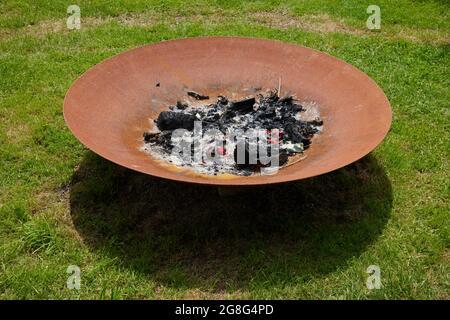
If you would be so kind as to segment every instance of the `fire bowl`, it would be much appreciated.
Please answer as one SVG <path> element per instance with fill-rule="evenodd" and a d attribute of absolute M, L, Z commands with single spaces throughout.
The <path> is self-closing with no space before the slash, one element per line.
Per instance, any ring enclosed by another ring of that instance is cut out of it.
<path fill-rule="evenodd" d="M 145 46 L 125 52 L 97 64 L 76 80 L 67 93 L 64 102 L 64 115 L 67 125 L 80 142 L 97 154 L 124 167 L 162 178 L 193 183 L 217 185 L 257 185 L 286 182 L 311 177 L 332 171 L 354 162 L 369 153 L 383 140 L 389 129 L 391 121 L 391 108 L 386 96 L 374 81 L 363 72 L 341 60 L 315 50 L 278 41 L 235 37 L 203 37 L 167 41 Z M 152 128 L 152 120 L 170 105 L 186 98 L 186 92 L 190 90 L 210 95 L 243 96 L 254 88 L 279 88 L 283 92 L 294 94 L 300 102 L 315 102 L 324 123 L 323 131 L 314 137 L 311 147 L 305 151 L 306 158 L 282 168 L 274 175 L 228 176 L 214 176 L 198 174 L 163 164 L 140 150 L 143 142 L 143 132 Z"/>

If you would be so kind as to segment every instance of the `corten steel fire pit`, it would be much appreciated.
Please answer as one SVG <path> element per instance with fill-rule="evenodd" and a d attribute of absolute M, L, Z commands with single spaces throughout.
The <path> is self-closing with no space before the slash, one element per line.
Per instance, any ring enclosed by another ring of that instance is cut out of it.
<path fill-rule="evenodd" d="M 391 121 L 391 108 L 384 93 L 371 78 L 351 65 L 328 55 L 308 48 L 270 40 L 234 37 L 202 37 L 167 41 L 134 49 L 111 58 L 93 67 L 79 78 L 68 91 L 64 103 L 64 115 L 69 128 L 82 143 L 97 154 L 120 165 L 155 176 L 180 181 L 216 185 L 255 185 L 286 182 L 314 176 L 329 172 L 356 161 L 374 149 L 387 134 Z M 282 92 L 294 93 L 299 101 L 316 101 L 324 125 L 323 131 L 314 137 L 311 147 L 304 153 L 308 156 L 303 160 L 281 169 L 274 175 L 234 176 L 220 177 L 196 174 L 188 170 L 178 170 L 162 164 L 140 150 L 143 142 L 142 135 L 151 127 L 149 119 L 155 119 L 168 105 L 186 97 L 186 89 L 213 96 L 239 94 L 250 88 L 280 88 Z"/>

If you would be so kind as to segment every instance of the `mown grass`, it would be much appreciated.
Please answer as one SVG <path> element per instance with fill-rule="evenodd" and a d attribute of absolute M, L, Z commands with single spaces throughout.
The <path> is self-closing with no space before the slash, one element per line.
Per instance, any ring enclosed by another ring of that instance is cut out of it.
<path fill-rule="evenodd" d="M 4 299 L 21 298 L 91 298 L 110 299 L 133 298 L 274 298 L 279 299 L 324 298 L 449 299 L 449 156 L 450 152 L 449 127 L 449 6 L 445 1 L 395 2 L 379 1 L 383 18 L 381 32 L 368 32 L 365 28 L 367 3 L 347 1 L 195 1 L 185 10 L 182 1 L 145 1 L 79 2 L 82 12 L 82 30 L 52 32 L 46 25 L 65 22 L 67 2 L 63 1 L 5 1 L 0 4 L 0 296 Z M 126 49 L 167 39 L 202 35 L 239 35 L 277 39 L 318 49 L 345 60 L 366 72 L 383 88 L 391 102 L 394 114 L 392 128 L 387 138 L 369 157 L 331 174 L 287 185 L 251 190 L 231 198 L 218 196 L 216 189 L 184 185 L 152 178 L 117 167 L 86 150 L 69 132 L 62 117 L 62 100 L 71 83 L 90 66 Z M 352 28 L 353 32 L 313 31 L 317 26 L 303 28 L 247 20 L 246 14 L 258 11 L 268 12 L 276 19 L 284 15 L 306 19 L 318 15 Z M 125 24 L 119 19 L 108 19 L 83 27 L 83 18 L 118 17 L 128 13 L 157 18 L 144 22 Z M 381 267 L 382 289 L 369 291 L 365 285 L 369 264 Z M 68 265 L 78 265 L 81 269 L 81 291 L 66 288 Z M 434 30 L 434 41 L 426 41 L 429 30 Z M 218 12 L 226 19 L 207 19 Z M 407 29 L 407 38 L 396 31 Z"/>

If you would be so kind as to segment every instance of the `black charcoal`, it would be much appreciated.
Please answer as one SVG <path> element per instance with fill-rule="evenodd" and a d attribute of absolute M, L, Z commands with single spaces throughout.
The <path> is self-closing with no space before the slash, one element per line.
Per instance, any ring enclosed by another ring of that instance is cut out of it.
<path fill-rule="evenodd" d="M 231 101 L 225 96 L 218 96 L 216 102 L 194 107 L 185 102 L 178 101 L 175 105 L 169 107 L 171 111 L 162 111 L 155 122 L 160 132 L 144 134 L 144 140 L 147 145 L 159 147 L 162 153 L 167 155 L 166 161 L 174 161 L 168 156 L 173 147 L 171 137 L 173 130 L 182 128 L 193 132 L 194 121 L 200 121 L 202 125 L 202 134 L 211 129 L 219 129 L 224 135 L 231 131 L 241 130 L 245 132 L 250 129 L 265 130 L 267 134 L 266 149 L 266 155 L 270 156 L 272 144 L 277 142 L 279 154 L 279 165 L 283 166 L 289 161 L 289 157 L 302 152 L 310 146 L 312 137 L 319 131 L 324 122 L 319 118 L 308 121 L 301 120 L 297 115 L 301 112 L 307 111 L 305 107 L 298 103 L 292 95 L 286 94 L 280 98 L 276 89 L 266 93 Z M 244 135 L 244 142 L 240 139 L 226 146 L 227 141 L 223 141 L 222 151 L 228 150 L 235 169 L 227 169 L 238 175 L 248 175 L 262 167 L 268 166 L 268 164 L 262 164 L 258 151 L 255 159 L 257 163 L 250 163 L 250 146 L 249 137 Z M 213 174 L 228 172 L 218 165 L 214 164 L 201 164 L 208 167 L 203 171 Z M 244 156 L 243 163 L 237 163 L 237 143 L 244 143 Z M 188 91 L 188 95 L 200 100 L 210 98 L 193 91 Z M 197 146 L 201 143 L 203 148 L 212 148 L 211 142 L 206 140 L 196 141 Z M 279 131 L 278 139 L 271 135 L 273 128 Z M 250 142 L 259 144 L 257 150 L 263 146 L 260 140 L 256 141 Z M 192 155 L 195 148 L 192 143 L 191 147 Z"/>
<path fill-rule="evenodd" d="M 176 105 L 177 109 L 182 110 L 184 110 L 190 106 L 187 103 L 179 101 L 177 101 Z"/>
<path fill-rule="evenodd" d="M 231 108 L 236 111 L 243 112 L 248 112 L 254 109 L 253 108 L 253 107 L 256 101 L 254 97 L 249 97 L 251 98 L 246 98 L 241 100 L 235 101 L 231 103 Z"/>
<path fill-rule="evenodd" d="M 187 94 L 192 97 L 198 100 L 204 100 L 209 99 L 209 96 L 198 93 L 194 91 L 187 91 Z"/>
<path fill-rule="evenodd" d="M 194 127 L 194 122 L 196 119 L 194 115 L 180 112 L 166 111 L 162 111 L 159 115 L 156 121 L 157 125 L 160 130 L 168 130 L 183 129 L 192 130 Z"/>

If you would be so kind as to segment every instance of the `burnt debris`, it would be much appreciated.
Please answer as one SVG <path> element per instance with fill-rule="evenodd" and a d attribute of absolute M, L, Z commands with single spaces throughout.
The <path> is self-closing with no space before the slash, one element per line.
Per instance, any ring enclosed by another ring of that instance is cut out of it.
<path fill-rule="evenodd" d="M 194 127 L 194 121 L 197 119 L 194 115 L 186 113 L 170 111 L 162 111 L 159 115 L 156 121 L 158 128 L 162 131 L 168 130 L 183 129 L 192 130 Z"/>
<path fill-rule="evenodd" d="M 301 120 L 299 116 L 305 109 L 291 94 L 280 97 L 275 89 L 264 94 L 259 94 L 232 101 L 224 96 L 218 96 L 215 102 L 194 107 L 188 103 L 178 101 L 175 105 L 169 106 L 170 111 L 161 112 L 155 122 L 159 131 L 144 133 L 144 140 L 150 149 L 157 148 L 159 153 L 167 156 L 167 161 L 173 161 L 169 156 L 173 147 L 171 137 L 174 130 L 183 129 L 193 132 L 195 121 L 200 121 L 203 135 L 211 129 L 215 129 L 224 134 L 224 138 L 230 132 L 252 132 L 258 130 L 265 130 L 267 139 L 262 146 L 266 149 L 250 147 L 256 141 L 251 139 L 246 134 L 232 141 L 223 138 L 222 145 L 218 147 L 211 139 L 201 139 L 193 144 L 191 149 L 193 157 L 195 143 L 202 144 L 203 150 L 211 150 L 210 154 L 229 154 L 234 164 L 230 167 L 203 163 L 206 173 L 231 172 L 237 174 L 250 174 L 258 168 L 267 166 L 267 161 L 263 161 L 258 151 L 254 157 L 250 157 L 252 150 L 266 150 L 266 156 L 270 157 L 274 149 L 277 153 L 279 166 L 286 164 L 291 156 L 302 152 L 310 146 L 312 137 L 318 132 L 323 123 L 321 119 L 317 118 L 311 121 Z M 187 91 L 188 95 L 199 100 L 209 99 L 209 97 L 193 91 Z M 239 162 L 237 153 L 238 149 L 245 151 Z M 273 149 L 273 146 L 276 142 L 277 148 Z M 262 143 L 258 139 L 256 143 Z"/>
<path fill-rule="evenodd" d="M 198 93 L 194 91 L 187 91 L 187 94 L 192 97 L 198 100 L 204 100 L 209 99 L 209 96 Z"/>
<path fill-rule="evenodd" d="M 248 112 L 254 109 L 253 108 L 253 107 L 256 101 L 254 97 L 249 97 L 251 98 L 246 98 L 241 100 L 235 101 L 231 103 L 230 108 L 235 111 L 244 112 Z"/>

